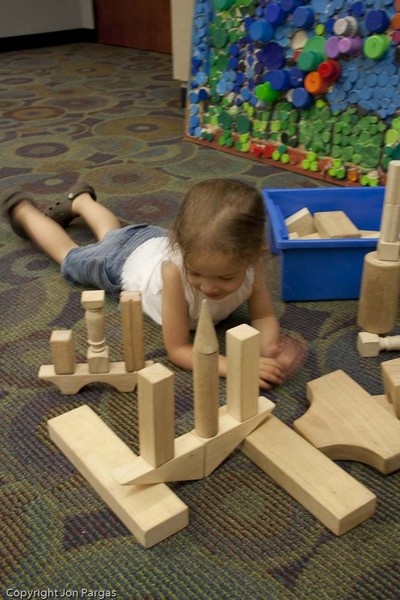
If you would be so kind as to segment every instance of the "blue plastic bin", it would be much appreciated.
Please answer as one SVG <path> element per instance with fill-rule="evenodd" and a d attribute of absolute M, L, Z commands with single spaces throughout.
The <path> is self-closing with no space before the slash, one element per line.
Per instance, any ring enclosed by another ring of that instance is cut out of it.
<path fill-rule="evenodd" d="M 300 189 L 276 189 L 262 190 L 268 217 L 268 238 L 270 250 L 280 256 L 281 282 L 281 296 L 284 301 L 303 301 L 349 299 L 357 299 L 359 295 L 364 255 L 376 249 L 377 238 L 289 240 L 285 219 L 306 206 L 311 212 L 343 210 L 359 229 L 368 230 L 379 230 L 385 190 L 384 186 L 366 188 L 322 188 Z"/>

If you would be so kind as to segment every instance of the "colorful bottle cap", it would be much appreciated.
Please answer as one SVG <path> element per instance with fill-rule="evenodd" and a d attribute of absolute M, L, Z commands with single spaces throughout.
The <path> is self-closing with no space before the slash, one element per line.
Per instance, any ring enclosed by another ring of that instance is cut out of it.
<path fill-rule="evenodd" d="M 341 73 L 341 68 L 339 62 L 333 59 L 329 59 L 321 63 L 318 67 L 318 71 L 322 78 L 329 82 L 332 82 L 338 79 Z"/>
<path fill-rule="evenodd" d="M 309 108 L 313 102 L 313 97 L 304 87 L 300 87 L 293 90 L 292 98 L 292 102 L 295 107 L 301 109 Z"/>
<path fill-rule="evenodd" d="M 255 88 L 255 97 L 264 102 L 273 102 L 279 95 L 277 91 L 272 88 L 270 82 L 266 82 L 259 85 Z"/>
<path fill-rule="evenodd" d="M 277 69 L 279 70 L 272 71 L 269 79 L 271 87 L 275 90 L 280 92 L 283 91 L 287 91 L 291 86 L 289 71 L 284 69 Z"/>
<path fill-rule="evenodd" d="M 357 56 L 361 53 L 362 47 L 362 41 L 360 37 L 356 36 L 357 37 L 344 37 L 339 41 L 338 48 L 341 54 L 346 54 L 350 56 Z"/>
<path fill-rule="evenodd" d="M 335 59 L 339 57 L 340 56 L 340 52 L 339 47 L 340 38 L 336 36 L 331 36 L 327 41 L 325 47 L 325 52 L 328 58 Z"/>
<path fill-rule="evenodd" d="M 298 67 L 303 71 L 309 72 L 317 69 L 319 64 L 323 61 L 323 55 L 311 50 L 303 50 L 299 55 L 297 63 Z"/>
<path fill-rule="evenodd" d="M 314 12 L 311 7 L 305 6 L 298 6 L 295 10 L 292 16 L 292 21 L 294 26 L 299 28 L 306 29 L 311 29 L 314 23 Z"/>
<path fill-rule="evenodd" d="M 385 32 L 388 28 L 390 23 L 390 19 L 388 15 L 384 10 L 379 9 L 369 11 L 365 19 L 365 24 L 368 31 L 372 33 L 381 33 Z"/>
<path fill-rule="evenodd" d="M 305 72 L 300 69 L 296 67 L 294 67 L 289 70 L 289 76 L 292 87 L 299 87 L 303 85 L 304 78 L 305 76 Z"/>
<path fill-rule="evenodd" d="M 267 69 L 271 71 L 282 68 L 285 63 L 285 52 L 284 48 L 275 42 L 270 42 L 264 47 L 262 55 L 262 62 Z"/>
<path fill-rule="evenodd" d="M 304 82 L 304 87 L 310 94 L 317 95 L 322 94 L 326 92 L 328 88 L 328 82 L 324 79 L 322 77 L 318 71 L 312 71 L 306 75 Z"/>
<path fill-rule="evenodd" d="M 268 4 L 264 12 L 266 20 L 270 23 L 275 27 L 279 26 L 279 25 L 283 24 L 286 19 L 287 15 L 282 6 L 281 3 L 276 2 L 272 2 Z"/>
<path fill-rule="evenodd" d="M 338 18 L 335 22 L 333 28 L 334 33 L 338 36 L 352 37 L 352 36 L 356 35 L 358 29 L 358 25 L 356 19 L 351 16 L 347 16 L 343 18 Z"/>
<path fill-rule="evenodd" d="M 274 29 L 268 21 L 264 20 L 255 20 L 251 25 L 249 31 L 250 38 L 254 41 L 258 41 L 266 43 L 273 39 L 274 35 Z"/>
<path fill-rule="evenodd" d="M 381 59 L 385 54 L 389 47 L 391 42 L 389 37 L 383 34 L 376 34 L 369 37 L 365 39 L 363 47 L 363 52 L 366 57 L 375 60 Z"/>

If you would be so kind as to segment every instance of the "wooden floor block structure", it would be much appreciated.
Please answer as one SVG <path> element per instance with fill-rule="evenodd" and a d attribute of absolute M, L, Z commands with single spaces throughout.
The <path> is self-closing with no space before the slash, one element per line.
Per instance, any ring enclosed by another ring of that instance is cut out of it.
<path fill-rule="evenodd" d="M 375 511 L 376 497 L 296 432 L 271 415 L 274 405 L 269 399 L 258 395 L 258 361 L 260 353 L 260 333 L 246 324 L 227 331 L 227 402 L 219 408 L 218 343 L 207 302 L 204 300 L 194 342 L 194 430 L 174 439 L 174 374 L 163 365 L 155 364 L 138 370 L 139 457 L 131 451 L 87 405 L 49 420 L 48 425 L 50 437 L 94 488 L 113 511 L 145 547 L 150 547 L 188 525 L 188 510 L 164 482 L 199 479 L 208 476 L 238 446 L 252 460 L 336 535 L 341 535 L 370 517 Z M 374 399 L 373 403 L 381 413 L 379 423 L 386 438 L 390 437 L 386 421 L 398 422 Z M 398 466 L 398 457 L 390 456 L 385 463 L 385 472 Z M 67 339 L 69 358 L 72 365 L 71 336 L 61 338 L 61 347 Z M 96 367 L 104 368 L 107 352 L 99 360 L 95 360 Z M 98 334 L 99 355 L 104 351 L 103 338 Z M 96 377 L 103 377 L 105 373 L 96 373 Z"/>
<path fill-rule="evenodd" d="M 113 472 L 118 465 L 131 459 L 136 456 L 117 435 L 88 406 L 84 405 L 78 408 L 49 420 L 48 427 L 50 438 L 92 486 L 103 500 L 145 548 L 149 548 L 188 525 L 188 508 L 164 483 L 153 486 L 135 486 L 125 487 L 118 484 L 114 479 Z"/>
<path fill-rule="evenodd" d="M 274 416 L 269 416 L 265 422 L 248 436 L 241 446 L 243 452 L 286 491 L 336 535 L 342 535 L 374 514 L 376 506 L 376 496 L 289 427 Z"/>
<path fill-rule="evenodd" d="M 294 422 L 294 429 L 333 460 L 352 460 L 365 463 L 385 474 L 400 470 L 400 421 L 395 418 L 377 402 L 360 386 L 341 369 L 307 383 L 307 396 L 311 404 L 310 408 L 304 415 Z"/>
<path fill-rule="evenodd" d="M 143 335 L 143 320 L 141 304 L 141 297 L 139 292 L 121 292 L 120 300 L 124 355 L 124 361 L 109 361 L 109 351 L 105 338 L 105 317 L 104 312 L 105 292 L 101 290 L 83 291 L 81 298 L 81 303 L 85 310 L 85 317 L 88 335 L 87 363 L 76 363 L 72 330 L 56 330 L 52 332 L 50 342 L 53 364 L 40 366 L 38 375 L 39 379 L 53 383 L 58 387 L 63 394 L 77 394 L 81 388 L 90 383 L 99 382 L 111 385 L 121 392 L 130 392 L 135 389 L 137 382 L 137 371 L 145 366 Z"/>

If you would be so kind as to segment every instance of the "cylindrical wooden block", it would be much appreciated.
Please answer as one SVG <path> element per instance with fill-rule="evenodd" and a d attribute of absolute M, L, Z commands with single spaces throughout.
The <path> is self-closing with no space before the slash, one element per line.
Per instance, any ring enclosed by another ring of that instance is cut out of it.
<path fill-rule="evenodd" d="M 398 306 L 400 285 L 400 261 L 383 261 L 378 259 L 377 252 L 372 252 L 365 255 L 358 311 L 358 326 L 367 332 L 379 334 L 385 334 L 391 331 L 396 325 L 397 310 Z"/>
<path fill-rule="evenodd" d="M 219 386 L 218 363 L 218 352 L 211 354 L 202 354 L 193 350 L 193 357 L 194 362 L 193 369 L 194 401 L 194 408 L 195 430 L 198 435 L 205 438 L 214 437 L 218 432 Z"/>

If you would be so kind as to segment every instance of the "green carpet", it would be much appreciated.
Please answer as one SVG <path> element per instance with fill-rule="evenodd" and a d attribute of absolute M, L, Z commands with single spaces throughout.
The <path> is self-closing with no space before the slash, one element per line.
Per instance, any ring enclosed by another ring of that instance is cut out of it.
<path fill-rule="evenodd" d="M 136 452 L 138 448 L 136 394 L 122 394 L 105 385 L 91 384 L 74 396 L 62 396 L 57 388 L 36 378 L 40 365 L 50 362 L 49 336 L 53 329 L 73 328 L 80 361 L 85 361 L 86 333 L 79 288 L 63 282 L 55 265 L 2 223 L 0 229 L 1 316 L 0 405 L 1 410 L 0 537 L 2 593 L 4 598 L 115 597 L 125 600 L 180 599 L 272 599 L 393 600 L 400 597 L 400 473 L 384 476 L 366 465 L 342 461 L 340 465 L 379 497 L 376 515 L 339 538 L 333 534 L 237 450 L 207 479 L 170 486 L 190 508 L 190 526 L 152 548 L 144 550 L 49 439 L 46 420 L 86 403 Z M 41 207 L 65 195 L 81 174 L 95 186 L 100 201 L 113 209 L 125 221 L 169 225 L 186 190 L 198 181 L 211 176 L 237 177 L 261 188 L 321 187 L 323 183 L 184 141 L 184 112 L 180 105 L 180 84 L 171 80 L 171 57 L 97 44 L 80 44 L 0 54 L 0 193 L 16 185 L 32 193 Z M 380 362 L 400 355 L 383 353 L 376 358 L 360 359 L 356 349 L 356 301 L 285 303 L 280 300 L 278 257 L 270 257 L 267 276 L 282 329 L 305 338 L 310 351 L 306 364 L 289 382 L 267 394 L 277 404 L 274 414 L 290 426 L 308 407 L 304 389 L 308 380 L 341 368 L 372 394 L 383 393 Z M 180 435 L 193 427 L 192 374 L 172 366 L 166 358 L 160 328 L 145 318 L 145 356 L 169 366 L 176 375 L 176 435 Z M 106 299 L 107 337 L 113 360 L 121 360 L 121 332 L 117 301 Z M 247 318 L 243 307 L 217 328 L 222 350 L 225 330 Z M 92 239 L 78 220 L 70 229 L 75 240 L 84 243 Z"/>

